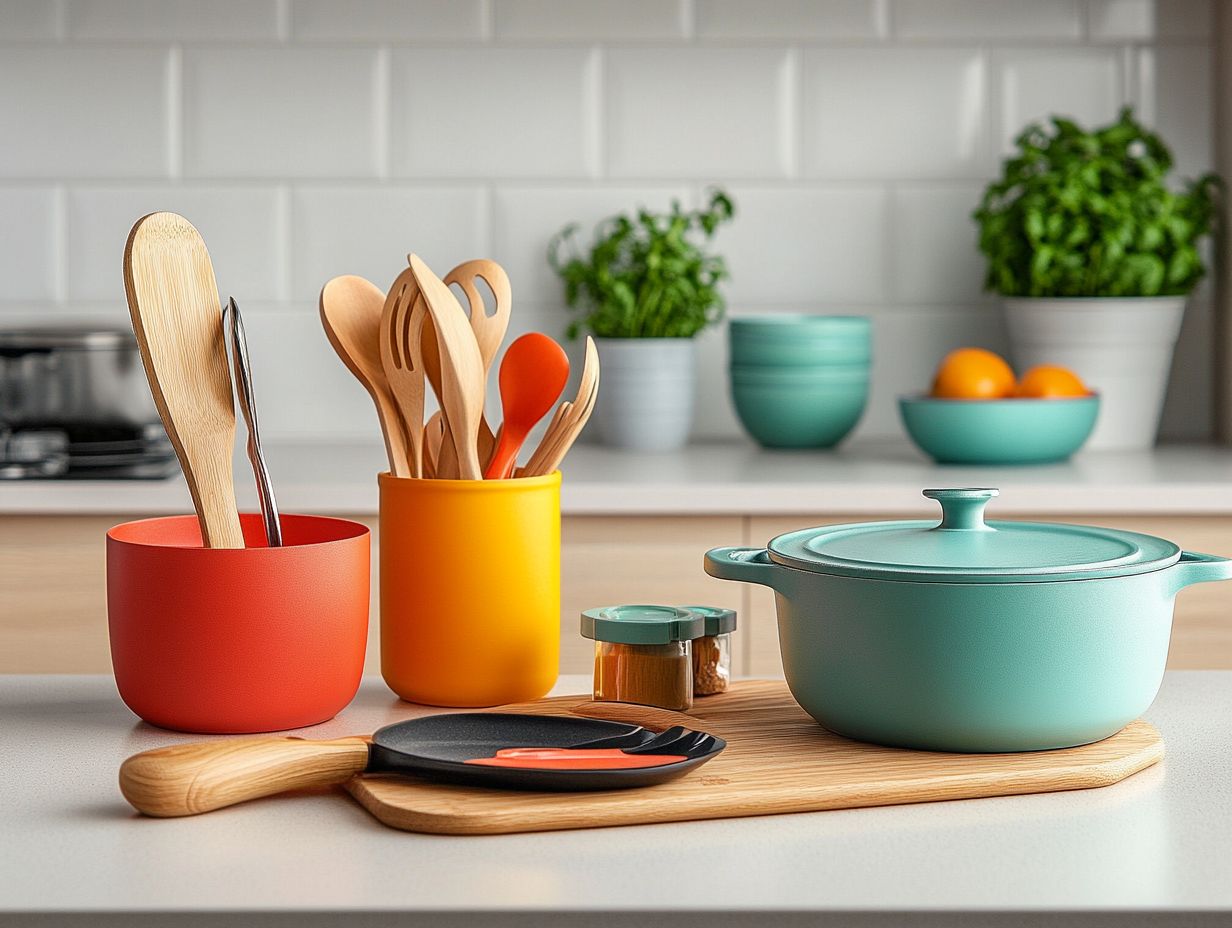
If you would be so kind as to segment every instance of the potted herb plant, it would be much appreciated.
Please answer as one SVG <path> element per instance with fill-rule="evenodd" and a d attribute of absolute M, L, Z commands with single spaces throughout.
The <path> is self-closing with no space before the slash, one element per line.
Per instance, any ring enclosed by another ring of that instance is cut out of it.
<path fill-rule="evenodd" d="M 1112 125 L 1088 131 L 1069 119 L 1053 117 L 1049 127 L 1033 123 L 1016 139 L 1017 153 L 1005 161 L 1002 178 L 989 185 L 974 216 L 980 228 L 979 245 L 987 260 L 986 288 L 1002 296 L 1014 359 L 1021 369 L 1049 363 L 1068 366 L 1101 394 L 1100 419 L 1088 448 L 1148 448 L 1155 440 L 1174 347 L 1180 329 L 1186 298 L 1207 271 L 1197 245 L 1214 227 L 1219 179 L 1210 174 L 1176 188 L 1167 184 L 1173 158 L 1163 140 L 1137 122 L 1127 107 Z"/>
<path fill-rule="evenodd" d="M 677 201 L 666 214 L 640 210 L 635 216 L 617 215 L 599 223 L 590 248 L 578 245 L 578 225 L 567 226 L 551 242 L 548 261 L 564 282 L 566 303 L 583 314 L 569 326 L 570 338 L 586 328 L 594 335 L 601 360 L 603 383 L 593 416 L 601 439 L 608 444 L 629 449 L 665 451 L 685 445 L 692 425 L 695 387 L 695 335 L 721 318 L 725 306 L 718 284 L 727 277 L 725 261 L 705 249 L 719 226 L 734 216 L 733 202 L 722 190 L 713 190 L 704 209 L 684 211 Z"/>

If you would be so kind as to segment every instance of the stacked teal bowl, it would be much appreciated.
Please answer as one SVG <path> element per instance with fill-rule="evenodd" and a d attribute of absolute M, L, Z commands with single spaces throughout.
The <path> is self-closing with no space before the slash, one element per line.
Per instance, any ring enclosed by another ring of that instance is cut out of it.
<path fill-rule="evenodd" d="M 758 443 L 771 448 L 830 448 L 843 439 L 859 421 L 867 401 L 871 363 L 871 323 L 867 317 L 794 314 L 734 318 L 729 325 L 731 390 L 734 406 L 745 429 Z"/>

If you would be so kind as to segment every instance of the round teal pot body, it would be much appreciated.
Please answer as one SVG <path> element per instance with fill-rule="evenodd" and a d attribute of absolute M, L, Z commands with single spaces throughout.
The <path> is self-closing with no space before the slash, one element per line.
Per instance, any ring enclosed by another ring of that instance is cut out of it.
<path fill-rule="evenodd" d="M 1102 579 L 988 584 L 902 581 L 838 576 L 784 566 L 770 560 L 765 549 L 721 548 L 706 554 L 706 571 L 716 577 L 768 585 L 776 594 L 780 646 L 787 683 L 797 702 L 825 728 L 854 739 L 893 746 L 956 752 L 1015 752 L 1063 748 L 1101 740 L 1117 732 L 1148 709 L 1161 684 L 1166 661 L 1176 592 L 1188 584 L 1232 577 L 1232 563 L 1222 558 L 1185 552 L 1172 567 L 1140 574 Z"/>

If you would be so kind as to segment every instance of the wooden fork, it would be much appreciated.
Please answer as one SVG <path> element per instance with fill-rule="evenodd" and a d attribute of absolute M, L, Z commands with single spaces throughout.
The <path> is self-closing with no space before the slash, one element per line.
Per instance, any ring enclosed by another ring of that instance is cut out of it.
<path fill-rule="evenodd" d="M 599 378 L 599 363 L 598 354 L 592 338 L 588 336 L 586 341 L 585 360 L 577 393 L 573 401 L 561 404 L 527 464 L 518 471 L 518 476 L 539 476 L 549 474 L 557 470 L 589 419 L 597 397 Z"/>

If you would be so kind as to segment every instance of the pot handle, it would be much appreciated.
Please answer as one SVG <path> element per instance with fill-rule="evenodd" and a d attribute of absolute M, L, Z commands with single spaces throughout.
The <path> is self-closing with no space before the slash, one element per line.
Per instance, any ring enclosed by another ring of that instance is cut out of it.
<path fill-rule="evenodd" d="M 769 559 L 767 548 L 730 547 L 710 549 L 705 555 L 704 568 L 707 574 L 720 579 L 749 582 L 775 588 L 775 578 L 780 574 L 781 568 Z"/>
<path fill-rule="evenodd" d="M 1219 556 L 1195 552 L 1182 551 L 1179 561 L 1171 568 L 1172 580 L 1172 595 L 1192 584 L 1232 579 L 1232 559 Z"/>

